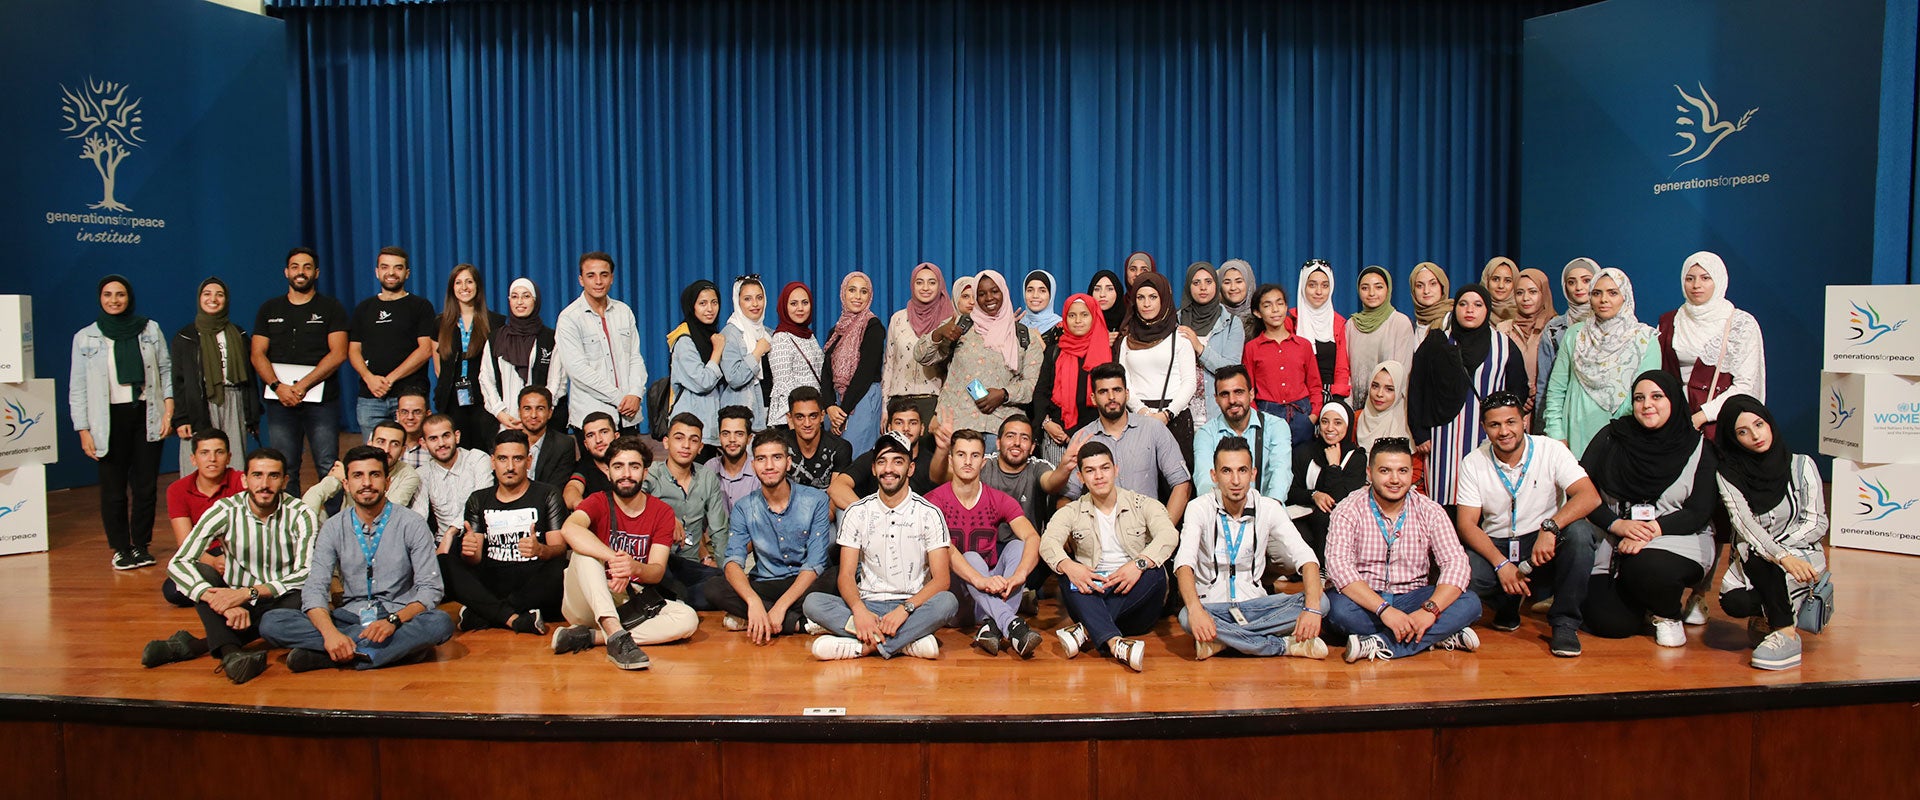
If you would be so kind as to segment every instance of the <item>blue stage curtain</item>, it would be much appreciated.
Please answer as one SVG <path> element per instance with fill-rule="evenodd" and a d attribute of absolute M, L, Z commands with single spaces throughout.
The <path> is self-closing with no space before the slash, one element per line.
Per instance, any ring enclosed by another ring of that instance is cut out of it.
<path fill-rule="evenodd" d="M 1514 245 L 1520 20 L 1581 2 L 1019 3 L 657 3 L 268 0 L 292 38 L 298 202 L 307 242 L 321 250 L 324 287 L 350 301 L 373 293 L 376 248 L 396 243 L 412 250 L 416 290 L 440 303 L 453 264 L 478 264 L 496 310 L 512 277 L 536 280 L 548 320 L 577 293 L 576 258 L 586 250 L 609 250 L 619 264 L 616 293 L 640 314 L 647 364 L 660 376 L 683 284 L 759 272 L 773 291 L 793 278 L 815 286 L 822 328 L 838 316 L 837 281 L 854 268 L 876 275 L 875 309 L 884 318 L 907 299 L 907 269 L 924 259 L 956 275 L 994 267 L 1015 281 L 1030 268 L 1050 268 L 1073 291 L 1135 249 L 1149 250 L 1178 286 L 1187 262 L 1242 257 L 1290 291 L 1305 258 L 1329 258 L 1342 278 L 1335 299 L 1342 312 L 1356 308 L 1352 277 L 1374 262 L 1400 275 L 1423 259 L 1446 265 L 1459 285 Z"/>

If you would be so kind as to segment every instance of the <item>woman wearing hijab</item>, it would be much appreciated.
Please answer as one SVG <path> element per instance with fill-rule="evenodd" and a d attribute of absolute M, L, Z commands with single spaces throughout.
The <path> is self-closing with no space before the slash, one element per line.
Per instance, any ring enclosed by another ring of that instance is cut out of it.
<path fill-rule="evenodd" d="M 563 406 L 566 377 L 559 361 L 554 358 L 555 330 L 542 322 L 537 286 L 529 279 L 522 277 L 510 283 L 507 302 L 509 310 L 507 321 L 496 330 L 484 346 L 482 362 L 485 366 L 480 378 L 483 403 L 503 429 L 522 430 L 518 400 L 521 390 L 528 386 L 543 386 L 554 396 L 553 420 L 562 422 L 567 419 Z"/>
<path fill-rule="evenodd" d="M 718 403 L 720 408 L 736 405 L 745 406 L 753 414 L 750 423 L 754 431 L 765 427 L 764 384 L 767 372 L 765 360 L 771 349 L 770 331 L 764 326 L 767 298 L 765 287 L 758 275 L 746 275 L 735 278 L 732 285 L 733 310 L 721 332 L 726 337 L 721 366 L 723 377 Z"/>
<path fill-rule="evenodd" d="M 1126 294 L 1120 276 L 1111 270 L 1099 270 L 1090 281 L 1087 294 L 1095 299 L 1110 337 L 1110 345 L 1117 341 L 1127 315 Z"/>
<path fill-rule="evenodd" d="M 1314 258 L 1303 265 L 1298 284 L 1298 302 L 1288 320 L 1289 329 L 1312 346 L 1319 371 L 1324 401 L 1334 399 L 1346 400 L 1351 396 L 1350 355 L 1346 333 L 1346 318 L 1334 311 L 1331 301 L 1333 275 L 1327 261 Z"/>
<path fill-rule="evenodd" d="M 1718 419 L 1725 398 L 1741 393 L 1765 403 L 1765 348 L 1758 320 L 1726 299 L 1728 271 L 1720 256 L 1703 250 L 1688 257 L 1683 264 L 1684 305 L 1660 317 L 1658 329 L 1663 368 L 1685 382 L 1689 402 L 1697 409 L 1689 422 L 1711 441 L 1717 437 L 1712 421 Z"/>
<path fill-rule="evenodd" d="M 1023 294 L 1026 314 L 1019 321 L 1043 337 L 1044 341 L 1049 344 L 1059 336 L 1058 327 L 1063 318 L 1052 310 L 1053 300 L 1056 290 L 1056 281 L 1049 271 L 1035 269 L 1029 272 L 1023 282 Z"/>
<path fill-rule="evenodd" d="M 1602 502 L 1587 519 L 1608 534 L 1595 552 L 1594 572 L 1583 610 L 1586 630 L 1605 638 L 1625 638 L 1640 634 L 1650 617 L 1656 643 L 1667 648 L 1684 646 L 1683 595 L 1710 570 L 1717 552 L 1708 522 L 1717 503 L 1716 456 L 1689 423 L 1691 412 L 1679 381 L 1655 368 L 1632 378 L 1628 413 L 1603 427 L 1580 461 L 1602 495 Z"/>
<path fill-rule="evenodd" d="M 1512 320 L 1517 313 L 1516 291 L 1519 269 L 1511 259 L 1503 256 L 1496 256 L 1488 261 L 1483 268 L 1480 283 L 1487 288 L 1492 301 L 1492 318 L 1496 326 Z"/>
<path fill-rule="evenodd" d="M 245 436 L 257 432 L 262 396 L 251 390 L 250 352 L 246 333 L 229 321 L 229 291 L 226 283 L 217 277 L 208 277 L 198 286 L 196 319 L 176 332 L 171 342 L 172 388 L 175 404 L 169 425 L 182 442 L 179 455 L 181 475 L 193 474 L 192 448 L 185 443 L 198 432 L 217 428 L 229 436 L 231 450 L 246 451 Z"/>
<path fill-rule="evenodd" d="M 1568 302 L 1568 311 L 1554 316 L 1547 324 L 1538 347 L 1536 408 L 1543 409 L 1546 395 L 1552 390 L 1552 379 L 1559 352 L 1565 340 L 1565 333 L 1574 325 L 1591 319 L 1592 313 L 1590 297 L 1592 283 L 1601 271 L 1601 267 L 1590 258 L 1574 258 L 1563 267 L 1561 285 Z"/>
<path fill-rule="evenodd" d="M 788 425 L 788 397 L 793 390 L 805 385 L 821 390 L 825 364 L 825 356 L 813 329 L 814 309 L 812 294 L 806 285 L 798 281 L 791 281 L 781 289 L 776 307 L 779 321 L 772 335 L 766 361 L 767 374 L 766 389 L 767 425 L 771 427 Z"/>
<path fill-rule="evenodd" d="M 1433 262 L 1421 262 L 1415 266 L 1409 275 L 1410 292 L 1414 307 L 1413 321 L 1415 325 L 1414 342 L 1416 348 L 1434 328 L 1444 322 L 1453 309 L 1454 301 L 1451 297 L 1450 280 L 1443 269 Z"/>
<path fill-rule="evenodd" d="M 1479 284 L 1468 284 L 1455 296 L 1449 318 L 1422 341 L 1415 353 L 1407 390 L 1410 425 L 1419 448 L 1426 456 L 1426 494 L 1445 507 L 1454 505 L 1460 461 L 1486 438 L 1479 415 L 1479 401 L 1496 392 L 1520 392 L 1524 387 L 1526 378 L 1523 361 L 1513 341 L 1495 329 L 1490 319 L 1491 294 Z"/>
<path fill-rule="evenodd" d="M 1296 447 L 1308 441 L 1323 398 L 1319 383 L 1319 372 L 1311 346 L 1289 331 L 1287 293 L 1278 284 L 1262 284 L 1253 292 L 1254 316 L 1247 321 L 1248 338 L 1242 353 L 1243 364 L 1249 373 L 1257 409 L 1287 422 L 1291 435 L 1291 445 Z"/>
<path fill-rule="evenodd" d="M 171 359 L 166 340 L 156 322 L 134 313 L 135 299 L 129 280 L 119 275 L 109 275 L 99 280 L 97 296 L 100 309 L 95 321 L 73 336 L 68 396 L 70 417 L 79 436 L 82 453 L 97 462 L 102 522 L 113 556 L 110 564 L 119 571 L 157 564 L 149 550 L 155 516 L 158 468 L 174 407 Z"/>
<path fill-rule="evenodd" d="M 1216 407 L 1213 372 L 1226 366 L 1239 364 L 1245 344 L 1245 328 L 1243 319 L 1229 312 L 1221 300 L 1219 275 L 1209 263 L 1202 261 L 1188 266 L 1186 283 L 1186 298 L 1179 311 L 1179 331 L 1184 341 L 1193 348 L 1198 363 L 1199 389 L 1189 406 L 1195 426 L 1204 424 Z"/>
<path fill-rule="evenodd" d="M 955 309 L 955 319 L 972 313 L 975 307 L 975 287 L 978 277 L 970 275 L 961 277 L 954 282 L 953 294 Z"/>
<path fill-rule="evenodd" d="M 1408 368 L 1403 362 L 1389 360 L 1377 366 L 1367 385 L 1365 403 L 1355 423 L 1357 447 L 1371 449 L 1377 440 L 1396 438 L 1412 441 L 1411 429 L 1407 421 L 1405 396 Z M 1425 457 L 1415 453 L 1413 481 L 1416 488 L 1424 487 Z"/>
<path fill-rule="evenodd" d="M 670 354 L 670 370 L 671 404 L 668 417 L 687 412 L 703 420 L 718 420 L 719 397 L 724 378 L 721 364 L 725 355 L 726 339 L 717 326 L 721 303 L 717 284 L 702 278 L 682 290 L 679 300 L 684 322 L 667 335 Z M 703 445 L 717 446 L 718 424 L 703 427 Z M 654 431 L 655 437 L 664 441 L 666 431 Z"/>
<path fill-rule="evenodd" d="M 883 403 L 890 404 L 894 398 L 905 397 L 913 401 L 923 421 L 932 422 L 944 376 L 939 369 L 918 363 L 913 353 L 920 340 L 941 326 L 955 319 L 958 312 L 949 294 L 942 270 L 935 264 L 924 262 L 915 266 L 910 278 L 910 296 L 906 307 L 894 313 L 888 322 L 882 382 Z"/>
<path fill-rule="evenodd" d="M 1180 443 L 1183 457 L 1191 468 L 1194 419 L 1189 406 L 1198 391 L 1197 362 L 1193 348 L 1177 333 L 1179 322 L 1170 285 L 1165 276 L 1154 271 L 1140 274 L 1130 293 L 1128 305 L 1130 312 L 1116 350 L 1116 361 L 1126 369 L 1130 412 L 1148 415 L 1166 425 Z"/>
<path fill-rule="evenodd" d="M 1323 406 L 1313 439 L 1294 448 L 1293 481 L 1287 500 L 1288 505 L 1309 509 L 1309 514 L 1293 519 L 1304 540 L 1318 556 L 1323 554 L 1331 511 L 1336 503 L 1367 485 L 1367 451 L 1357 444 L 1351 411 L 1344 402 L 1333 400 Z"/>
<path fill-rule="evenodd" d="M 491 452 L 493 438 L 499 428 L 498 422 L 486 409 L 478 382 L 483 362 L 482 353 L 493 332 L 504 326 L 506 320 L 488 307 L 482 276 L 473 264 L 460 264 L 453 267 L 439 321 L 433 368 L 437 378 L 434 393 L 434 408 L 452 418 L 462 438 L 461 446 Z"/>
<path fill-rule="evenodd" d="M 1129 255 L 1124 263 L 1125 287 L 1130 292 L 1138 283 L 1141 276 L 1148 274 L 1158 274 L 1156 262 L 1150 254 L 1144 251 L 1135 251 Z"/>
<path fill-rule="evenodd" d="M 1718 473 L 1716 477 L 1719 496 L 1731 520 L 1734 533 L 1734 555 L 1722 578 L 1719 597 L 1722 609 L 1731 617 L 1748 619 L 1751 632 L 1761 635 L 1749 663 L 1757 669 L 1778 670 L 1800 665 L 1802 644 L 1796 628 L 1797 612 L 1828 565 L 1822 543 L 1829 526 L 1822 480 L 1812 457 L 1790 452 L 1777 438 L 1772 414 L 1762 403 L 1745 394 L 1729 394 L 1722 403 L 1715 439 Z"/>
<path fill-rule="evenodd" d="M 1592 283 L 1590 295 L 1591 318 L 1568 329 L 1544 398 L 1539 403 L 1545 435 L 1563 442 L 1575 453 L 1582 453 L 1596 434 L 1628 410 L 1634 376 L 1660 366 L 1660 353 L 1654 329 L 1639 322 L 1635 315 L 1632 282 L 1618 269 L 1606 267 Z"/>
<path fill-rule="evenodd" d="M 878 382 L 883 364 L 886 332 L 882 323 L 870 309 L 873 293 L 872 281 L 864 272 L 854 271 L 843 277 L 840 288 L 842 314 L 824 345 L 827 373 L 822 376 L 823 394 L 831 401 L 826 411 L 832 432 L 845 438 L 857 448 L 870 447 L 880 433 L 881 400 Z"/>
<path fill-rule="evenodd" d="M 1097 302 L 1091 295 L 1082 293 L 1070 296 L 1063 307 L 1062 337 L 1046 348 L 1037 378 L 1032 419 L 1039 421 L 1044 451 L 1049 460 L 1057 462 L 1072 434 L 1084 424 L 1095 419 L 1096 412 L 1090 395 L 1089 374 L 1094 367 L 1114 361 L 1104 317 L 1099 311 Z"/>
<path fill-rule="evenodd" d="M 982 433 L 988 453 L 994 451 L 1000 423 L 1031 403 L 1045 348 L 1031 330 L 1019 324 L 1015 299 L 1004 277 L 994 270 L 980 272 L 975 286 L 976 306 L 969 315 L 937 329 L 916 347 L 916 357 L 923 365 L 946 365 L 947 377 L 940 395 L 939 416 L 956 430 L 971 429 Z"/>
<path fill-rule="evenodd" d="M 1362 309 L 1347 320 L 1345 327 L 1350 379 L 1356 384 L 1352 387 L 1356 397 L 1366 393 L 1366 383 L 1384 361 L 1397 361 L 1403 364 L 1411 362 L 1415 342 L 1413 322 L 1403 313 L 1396 311 L 1392 304 L 1392 283 L 1390 274 L 1382 267 L 1375 265 L 1362 269 L 1357 282 L 1357 292 Z"/>
<path fill-rule="evenodd" d="M 1236 258 L 1227 260 L 1221 264 L 1218 273 L 1218 279 L 1221 301 L 1224 309 L 1231 315 L 1243 322 L 1253 315 L 1251 291 L 1257 284 L 1252 267 L 1246 260 Z"/>
<path fill-rule="evenodd" d="M 1531 427 L 1537 427 L 1541 422 L 1537 412 L 1539 378 L 1537 362 L 1542 336 L 1549 321 L 1556 313 L 1552 303 L 1551 285 L 1545 273 L 1536 269 L 1520 270 L 1513 294 L 1515 313 L 1512 319 L 1497 324 L 1496 329 L 1510 337 L 1520 349 L 1527 371 L 1529 392 L 1523 396 L 1526 401 L 1521 414 L 1533 416 Z"/>

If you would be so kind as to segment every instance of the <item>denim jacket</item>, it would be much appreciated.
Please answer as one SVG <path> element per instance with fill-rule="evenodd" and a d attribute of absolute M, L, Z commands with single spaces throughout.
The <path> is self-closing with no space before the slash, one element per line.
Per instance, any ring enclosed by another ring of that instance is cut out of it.
<path fill-rule="evenodd" d="M 110 356 L 111 343 L 95 324 L 90 324 L 73 335 L 69 392 L 70 416 L 76 431 L 91 431 L 97 457 L 107 455 L 111 433 L 109 421 L 109 387 L 114 380 Z M 138 345 L 142 356 L 146 413 L 146 442 L 162 441 L 169 431 L 164 401 L 172 399 L 171 356 L 158 324 L 150 321 L 138 336 Z"/>

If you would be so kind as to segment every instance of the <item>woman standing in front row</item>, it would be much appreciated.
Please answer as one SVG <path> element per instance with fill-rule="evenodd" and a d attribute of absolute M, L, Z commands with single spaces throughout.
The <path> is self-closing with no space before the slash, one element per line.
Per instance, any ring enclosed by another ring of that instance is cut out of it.
<path fill-rule="evenodd" d="M 1179 321 L 1173 305 L 1173 295 L 1167 277 L 1156 272 L 1142 272 L 1130 292 L 1130 312 L 1116 350 L 1116 361 L 1127 370 L 1128 404 L 1130 412 L 1146 414 L 1165 424 L 1180 445 L 1184 460 L 1190 467 L 1193 461 L 1192 444 L 1194 421 L 1189 405 L 1199 388 L 1194 349 L 1177 332 Z"/>
<path fill-rule="evenodd" d="M 129 280 L 119 275 L 108 275 L 98 283 L 99 316 L 73 336 L 69 385 L 69 411 L 84 454 L 97 462 L 103 529 L 114 552 L 110 564 L 118 571 L 157 564 L 149 550 L 156 510 L 158 468 L 174 407 L 170 352 L 158 324 L 134 313 L 134 297 Z"/>
<path fill-rule="evenodd" d="M 871 280 L 863 271 L 853 271 L 842 279 L 840 293 L 843 311 L 824 346 L 826 371 L 821 380 L 824 395 L 832 400 L 826 411 L 833 432 L 851 442 L 855 448 L 870 447 L 880 433 L 881 404 L 879 378 L 883 364 L 886 330 L 870 307 L 874 292 Z"/>
<path fill-rule="evenodd" d="M 811 293 L 806 284 L 792 280 L 781 289 L 776 308 L 779 321 L 771 338 L 767 361 L 767 427 L 785 426 L 788 422 L 788 399 L 791 392 L 802 386 L 821 387 L 824 368 L 824 354 L 813 329 L 814 307 Z"/>
<path fill-rule="evenodd" d="M 1545 435 L 1563 442 L 1576 454 L 1583 453 L 1597 432 L 1625 413 L 1631 395 L 1634 376 L 1660 367 L 1660 356 L 1654 330 L 1636 320 L 1632 283 L 1622 271 L 1606 267 L 1592 283 L 1590 294 L 1592 318 L 1567 330 L 1544 399 L 1540 404 Z"/>
<path fill-rule="evenodd" d="M 727 377 L 722 369 L 726 354 L 726 337 L 718 329 L 720 302 L 717 285 L 710 280 L 700 279 L 685 288 L 679 297 L 684 322 L 669 334 L 671 397 L 670 418 L 680 413 L 689 413 L 703 420 L 717 420 L 721 389 Z M 702 444 L 708 447 L 717 447 L 717 423 L 703 428 Z M 747 363 L 741 360 L 735 366 L 745 368 Z M 664 432 L 656 432 L 656 438 L 664 439 Z M 703 452 L 702 459 L 711 455 Z"/>
<path fill-rule="evenodd" d="M 1470 283 L 1455 296 L 1447 322 L 1430 333 L 1415 352 L 1408 389 L 1409 420 L 1416 441 L 1427 456 L 1426 487 L 1428 496 L 1450 510 L 1454 504 L 1460 461 L 1485 439 L 1478 408 L 1480 400 L 1497 392 L 1518 392 L 1524 390 L 1526 377 L 1522 358 L 1512 340 L 1495 330 L 1490 317 L 1492 300 L 1486 288 Z"/>
<path fill-rule="evenodd" d="M 1004 278 L 994 270 L 980 272 L 975 288 L 976 307 L 971 314 L 935 330 L 917 345 L 916 358 L 925 365 L 946 364 L 947 375 L 940 397 L 939 416 L 956 430 L 971 429 L 982 433 L 987 451 L 994 452 L 1000 423 L 1031 402 L 1045 347 L 1039 336 L 1019 323 L 1015 309 L 1016 301 Z"/>
<path fill-rule="evenodd" d="M 191 437 L 198 432 L 216 428 L 228 434 L 234 449 L 245 453 L 245 436 L 257 431 L 263 395 L 253 389 L 246 334 L 228 319 L 229 297 L 227 284 L 216 276 L 204 279 L 198 289 L 195 321 L 176 332 L 172 341 L 171 353 L 174 412 L 169 423 L 182 443 L 179 449 L 181 475 L 193 474 Z"/>
<path fill-rule="evenodd" d="M 1812 457 L 1790 452 L 1777 438 L 1772 414 L 1764 405 L 1747 395 L 1733 394 L 1722 405 L 1717 427 L 1718 489 L 1735 531 L 1734 554 L 1720 584 L 1720 605 L 1730 617 L 1750 619 L 1750 631 L 1761 636 L 1749 662 L 1754 667 L 1773 671 L 1800 665 L 1802 645 L 1796 627 L 1799 610 L 1828 566 L 1822 543 L 1829 526 L 1822 481 Z"/>
<path fill-rule="evenodd" d="M 910 278 L 910 296 L 906 307 L 894 313 L 887 324 L 885 359 L 882 375 L 882 395 L 888 405 L 897 397 L 909 398 L 919 411 L 922 420 L 930 423 L 933 419 L 944 374 L 940 369 L 921 364 L 913 356 L 919 340 L 956 317 L 956 308 L 948 294 L 945 278 L 940 268 L 929 261 L 915 266 Z"/>
<path fill-rule="evenodd" d="M 720 391 L 719 408 L 737 405 L 747 407 L 752 415 L 750 422 L 754 431 L 765 427 L 765 403 L 766 357 L 771 350 L 770 333 L 763 323 L 767 306 L 766 288 L 757 275 L 746 275 L 735 278 L 732 287 L 733 311 L 722 331 L 726 339 L 722 368 L 725 379 Z"/>
<path fill-rule="evenodd" d="M 1257 408 L 1286 422 L 1290 430 L 1290 446 L 1297 447 L 1308 440 L 1320 409 L 1322 394 L 1319 383 L 1319 372 L 1311 346 L 1289 331 L 1287 294 L 1278 284 L 1262 284 L 1252 293 L 1256 316 L 1247 321 L 1248 339 L 1243 348 L 1242 361 L 1250 376 Z"/>
<path fill-rule="evenodd" d="M 452 271 L 439 323 L 433 366 L 437 382 L 434 391 L 434 408 L 452 418 L 461 436 L 461 446 L 490 453 L 499 422 L 487 411 L 479 382 L 483 352 L 492 332 L 504 326 L 506 320 L 487 307 L 484 286 L 477 268 L 471 264 L 458 264 Z"/>
<path fill-rule="evenodd" d="M 1684 305 L 1659 319 L 1662 367 L 1685 383 L 1688 401 L 1697 409 L 1689 422 L 1711 441 L 1717 437 L 1713 420 L 1717 420 L 1727 397 L 1744 394 L 1764 404 L 1766 396 L 1764 340 L 1756 318 L 1727 300 L 1728 271 L 1720 256 L 1703 250 L 1688 257 L 1683 264 Z"/>
<path fill-rule="evenodd" d="M 556 331 L 541 320 L 538 290 L 532 281 L 524 277 L 513 280 L 508 291 L 509 318 L 484 345 L 482 362 L 484 366 L 479 378 L 483 402 L 502 429 L 522 430 L 518 400 L 522 389 L 528 386 L 544 386 L 555 398 L 552 419 L 563 425 L 567 418 L 563 410 L 566 383 L 564 370 L 554 355 Z"/>

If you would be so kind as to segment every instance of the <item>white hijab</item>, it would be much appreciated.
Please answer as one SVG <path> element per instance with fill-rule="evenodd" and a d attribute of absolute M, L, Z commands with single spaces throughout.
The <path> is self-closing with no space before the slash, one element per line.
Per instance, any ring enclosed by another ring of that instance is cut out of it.
<path fill-rule="evenodd" d="M 1735 307 L 1726 298 L 1728 274 L 1723 259 L 1710 251 L 1699 251 L 1688 257 L 1683 263 L 1683 298 L 1685 274 L 1694 266 L 1700 266 L 1710 275 L 1714 283 L 1713 296 L 1706 302 L 1698 305 L 1686 301 L 1675 316 L 1674 333 L 1674 345 L 1677 352 L 1705 353 L 1710 341 L 1726 331 Z"/>
<path fill-rule="evenodd" d="M 1332 307 L 1333 276 L 1329 267 L 1324 261 L 1308 262 L 1299 275 L 1295 297 L 1297 320 L 1294 333 L 1310 341 L 1331 342 L 1335 340 L 1335 313 Z M 1323 274 L 1330 285 L 1327 301 L 1318 307 L 1311 306 L 1307 299 L 1306 291 L 1308 278 L 1316 272 Z"/>
<path fill-rule="evenodd" d="M 750 276 L 740 276 L 733 281 L 732 290 L 733 311 L 727 322 L 727 326 L 734 327 L 741 331 L 743 351 L 751 353 L 757 342 L 770 339 L 768 329 L 762 324 L 766 308 L 763 304 L 761 319 L 749 318 L 744 311 L 741 302 L 743 287 L 750 281 Z M 760 363 L 756 359 L 756 373 L 764 377 Z M 758 278 L 752 278 L 753 282 L 759 283 Z M 765 290 L 764 284 L 760 284 L 763 290 L 763 297 Z"/>

